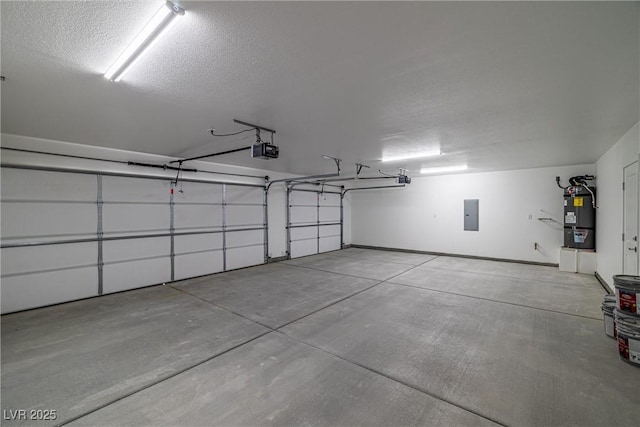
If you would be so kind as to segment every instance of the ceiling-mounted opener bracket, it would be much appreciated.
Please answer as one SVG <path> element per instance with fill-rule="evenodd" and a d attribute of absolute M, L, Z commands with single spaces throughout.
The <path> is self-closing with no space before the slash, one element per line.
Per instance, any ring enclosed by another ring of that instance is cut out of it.
<path fill-rule="evenodd" d="M 261 126 L 246 122 L 237 119 L 233 119 L 234 122 L 241 125 L 248 127 L 253 128 L 257 131 L 257 135 L 259 135 L 259 131 L 263 131 L 271 133 L 272 135 L 276 133 L 276 131 L 272 129 Z"/>
<path fill-rule="evenodd" d="M 178 184 L 179 177 L 182 167 L 183 160 L 179 160 L 176 162 L 180 163 L 178 165 L 176 179 L 171 182 L 174 186 Z"/>
<path fill-rule="evenodd" d="M 396 182 L 399 184 L 410 184 L 411 182 L 411 178 L 406 175 L 409 170 L 404 168 L 399 168 L 400 172 L 398 175 L 393 175 L 387 174 L 383 172 L 379 169 L 379 173 L 385 176 L 392 177 L 397 177 L 398 181 Z"/>
<path fill-rule="evenodd" d="M 340 159 L 330 156 L 326 155 L 322 155 L 323 158 L 328 159 L 334 160 L 335 164 L 336 164 L 338 176 L 341 172 L 341 167 L 340 165 L 342 161 L 342 159 Z"/>
<path fill-rule="evenodd" d="M 272 129 L 239 120 L 233 119 L 235 123 L 254 129 L 256 134 L 256 143 L 251 148 L 251 154 L 252 158 L 271 159 L 275 159 L 279 157 L 279 148 L 274 143 L 274 135 L 276 131 Z M 261 138 L 261 131 L 270 133 L 270 142 L 264 142 Z"/>
<path fill-rule="evenodd" d="M 363 167 L 366 168 L 370 168 L 370 166 L 359 163 L 355 163 L 356 167 L 356 177 L 354 178 L 358 179 L 359 177 L 359 175 Z"/>
<path fill-rule="evenodd" d="M 341 198 L 344 198 L 347 192 L 351 191 L 364 190 L 380 189 L 395 188 L 402 188 L 406 186 L 405 184 L 395 184 L 397 185 L 379 186 L 363 187 L 359 187 L 344 189 L 344 187 L 341 193 Z"/>

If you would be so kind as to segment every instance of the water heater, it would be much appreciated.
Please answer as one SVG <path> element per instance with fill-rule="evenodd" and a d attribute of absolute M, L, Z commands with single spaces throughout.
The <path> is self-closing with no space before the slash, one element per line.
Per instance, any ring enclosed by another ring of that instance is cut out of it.
<path fill-rule="evenodd" d="M 592 187 L 588 188 L 579 185 L 566 187 L 564 189 L 564 246 L 569 248 L 584 249 L 595 249 L 595 239 L 596 213 L 594 197 L 595 197 L 595 188 Z"/>

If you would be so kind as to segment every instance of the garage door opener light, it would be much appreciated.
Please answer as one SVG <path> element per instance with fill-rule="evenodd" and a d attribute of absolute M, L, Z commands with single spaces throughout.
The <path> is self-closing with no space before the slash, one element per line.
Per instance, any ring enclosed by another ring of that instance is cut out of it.
<path fill-rule="evenodd" d="M 112 81 L 116 82 L 120 81 L 131 67 L 153 43 L 159 39 L 161 35 L 170 25 L 174 20 L 177 15 L 184 15 L 185 10 L 169 1 L 167 1 L 156 13 L 107 71 L 103 76 Z"/>

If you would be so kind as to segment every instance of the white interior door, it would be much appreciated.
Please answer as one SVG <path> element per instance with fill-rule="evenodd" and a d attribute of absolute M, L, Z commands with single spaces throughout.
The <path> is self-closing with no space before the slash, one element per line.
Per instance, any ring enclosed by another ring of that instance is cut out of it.
<path fill-rule="evenodd" d="M 634 163 L 624 168 L 624 196 L 623 200 L 624 206 L 623 228 L 624 232 L 623 261 L 623 268 L 624 274 L 638 275 L 638 161 Z"/>

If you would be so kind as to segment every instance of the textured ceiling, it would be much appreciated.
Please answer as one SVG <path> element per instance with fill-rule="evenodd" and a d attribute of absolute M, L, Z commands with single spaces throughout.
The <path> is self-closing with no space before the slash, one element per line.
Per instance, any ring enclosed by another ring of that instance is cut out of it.
<path fill-rule="evenodd" d="M 209 127 L 223 133 L 243 129 L 231 121 L 235 118 L 276 129 L 275 141 L 281 150 L 280 160 L 251 160 L 248 151 L 215 158 L 211 161 L 303 174 L 332 172 L 333 162 L 321 159 L 322 154 L 343 158 L 345 171 L 358 161 L 391 172 L 401 165 L 417 173 L 416 168 L 466 162 L 473 171 L 495 170 L 592 163 L 639 120 L 640 8 L 637 2 L 548 2 L 536 3 L 390 2 L 179 2 L 187 11 L 119 83 L 111 83 L 101 76 L 163 2 L 7 2 L 0 2 L 2 33 L 2 132 L 165 155 L 192 156 L 248 145 L 254 141 L 252 134 L 216 139 L 207 134 Z M 392 163 L 376 163 L 385 155 L 439 147 L 444 154 L 435 158 Z"/>

